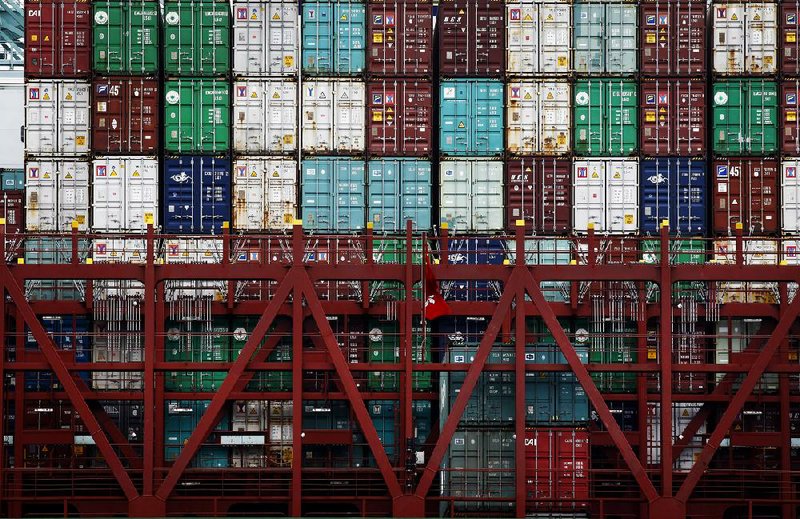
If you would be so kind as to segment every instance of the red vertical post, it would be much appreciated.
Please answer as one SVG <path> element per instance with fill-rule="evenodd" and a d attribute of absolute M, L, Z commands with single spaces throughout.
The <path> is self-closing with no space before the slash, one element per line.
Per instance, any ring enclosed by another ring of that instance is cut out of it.
<path fill-rule="evenodd" d="M 302 428 L 303 392 L 303 386 L 302 382 L 303 372 L 302 366 L 303 360 L 303 321 L 302 292 L 296 285 L 292 294 L 293 299 L 292 304 L 292 396 L 294 425 L 292 429 L 292 456 L 290 498 L 290 517 L 302 517 L 302 448 L 303 432 Z M 292 263 L 294 267 L 301 267 L 304 247 L 303 238 L 302 221 L 295 220 L 292 231 Z M 265 254 L 265 261 L 269 263 L 270 257 Z"/>
<path fill-rule="evenodd" d="M 597 262 L 597 241 L 594 228 L 594 224 L 590 222 L 588 225 L 588 229 L 587 244 L 588 249 L 587 256 L 587 262 L 590 267 L 594 267 Z"/>
<path fill-rule="evenodd" d="M 2 508 L 3 499 L 6 494 L 6 475 L 5 471 L 6 463 L 5 432 L 6 434 L 5 426 L 6 422 L 5 418 L 6 412 L 5 406 L 6 400 L 6 387 L 5 368 L 7 349 L 7 344 L 6 325 L 7 323 L 5 290 L 3 286 L 0 290 L 0 342 L 0 383 L 0 490 L 0 508 Z M 5 231 L 6 225 L 5 218 L 0 218 L 0 261 L 6 262 L 6 240 Z"/>
<path fill-rule="evenodd" d="M 441 262 L 444 266 L 449 263 L 449 251 L 450 247 L 449 242 L 449 227 L 447 223 L 443 222 L 440 227 L 441 231 L 440 240 L 440 250 Z"/>
<path fill-rule="evenodd" d="M 78 248 L 78 221 L 73 220 L 71 224 L 71 264 L 76 265 L 79 263 Z"/>
<path fill-rule="evenodd" d="M 166 316 L 165 286 L 163 281 L 156 284 L 154 339 L 154 346 L 153 351 L 155 362 L 163 362 L 165 357 L 165 328 Z M 154 375 L 154 392 L 155 396 L 154 407 L 154 431 L 165 431 L 165 375 L 163 371 L 156 371 Z M 155 468 L 164 467 L 165 462 L 164 455 L 164 434 L 155 434 L 154 441 L 154 464 Z M 160 482 L 164 475 L 158 471 L 154 477 L 154 481 Z"/>
<path fill-rule="evenodd" d="M 737 268 L 745 264 L 744 250 L 743 241 L 743 226 L 741 222 L 737 222 L 735 226 L 735 236 L 736 253 L 735 255 Z"/>
<path fill-rule="evenodd" d="M 516 517 L 525 518 L 527 505 L 525 449 L 526 401 L 525 364 L 526 338 L 526 318 L 525 291 L 521 283 L 516 289 L 515 324 L 515 462 L 516 497 Z M 515 244 L 516 248 L 515 269 L 525 268 L 525 235 L 525 220 L 517 220 L 515 230 Z"/>
<path fill-rule="evenodd" d="M 15 371 L 15 392 L 14 409 L 16 417 L 25 417 L 24 403 L 26 395 L 24 373 L 23 371 Z M 24 445 L 21 440 L 24 436 L 24 420 L 16 418 L 14 432 L 14 444 L 15 470 L 24 467 Z M 25 324 L 20 312 L 16 310 L 15 314 L 16 346 L 16 358 L 18 362 L 25 360 L 25 339 L 26 335 Z M 13 497 L 22 497 L 22 474 L 16 470 L 13 474 Z M 10 517 L 21 517 L 21 503 L 13 501 L 8 504 Z"/>
<path fill-rule="evenodd" d="M 372 222 L 367 222 L 366 228 L 365 245 L 365 262 L 371 265 L 374 261 L 374 257 L 373 253 L 374 249 L 374 234 L 373 230 L 374 226 Z M 362 308 L 366 310 L 370 305 L 370 289 L 368 281 L 365 280 L 361 282 L 362 302 Z"/>
<path fill-rule="evenodd" d="M 154 449 L 156 433 L 154 415 L 156 404 L 154 383 L 156 354 L 155 347 L 156 302 L 154 297 L 156 293 L 155 278 L 154 232 L 152 220 L 147 223 L 146 242 L 146 257 L 144 287 L 144 372 L 143 376 L 144 384 L 144 404 L 143 465 L 143 496 L 153 496 L 155 484 L 155 453 Z"/>
<path fill-rule="evenodd" d="M 660 231 L 660 341 L 659 356 L 661 381 L 660 408 L 661 442 L 660 450 L 661 458 L 662 497 L 671 498 L 673 493 L 672 483 L 672 415 L 672 282 L 670 256 L 669 221 L 662 221 Z"/>
<path fill-rule="evenodd" d="M 413 441 L 413 373 L 414 352 L 413 315 L 413 243 L 412 234 L 413 230 L 412 221 L 406 219 L 405 238 L 404 299 L 403 310 L 403 320 L 399 328 L 402 335 L 400 358 L 404 368 L 403 372 L 397 375 L 400 382 L 399 389 L 401 396 L 399 404 L 402 429 L 399 448 L 400 459 L 405 459 L 411 453 L 406 452 L 409 443 Z M 407 494 L 411 489 L 414 482 L 409 479 L 414 475 L 406 473 L 406 480 L 403 491 Z"/>

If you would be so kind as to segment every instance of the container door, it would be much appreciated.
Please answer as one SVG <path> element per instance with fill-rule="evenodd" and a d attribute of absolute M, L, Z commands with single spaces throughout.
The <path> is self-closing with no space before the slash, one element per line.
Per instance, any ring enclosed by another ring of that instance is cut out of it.
<path fill-rule="evenodd" d="M 431 71 L 433 28 L 433 19 L 431 6 L 418 2 L 391 2 L 378 5 L 368 5 L 368 24 L 369 30 L 368 47 L 370 47 L 369 68 L 371 72 L 387 76 L 405 76 L 426 75 Z"/>
<path fill-rule="evenodd" d="M 538 19 L 539 23 L 537 35 L 539 47 L 538 68 L 533 70 L 554 74 L 567 74 L 570 70 L 570 55 L 569 51 L 571 40 L 571 6 L 545 3 L 539 5 Z"/>
<path fill-rule="evenodd" d="M 334 111 L 334 144 L 333 149 L 340 152 L 363 152 L 365 148 L 365 118 L 365 83 L 355 81 L 343 81 L 334 83 L 335 102 Z"/>
<path fill-rule="evenodd" d="M 604 4 L 587 4 L 574 4 L 574 47 L 575 71 L 579 73 L 601 73 L 605 71 L 605 46 L 606 30 L 612 27 L 606 27 L 606 13 Z"/>
<path fill-rule="evenodd" d="M 323 152 L 333 150 L 333 124 L 334 112 L 333 95 L 334 95 L 332 82 L 320 81 L 312 81 L 303 85 L 303 97 L 302 102 L 303 120 L 302 124 L 303 140 L 303 150 L 309 152 Z"/>
<path fill-rule="evenodd" d="M 352 232 L 364 229 L 366 214 L 366 199 L 365 186 L 366 182 L 365 171 L 365 165 L 364 161 L 348 160 L 337 160 L 335 166 L 336 219 L 333 232 Z"/>
<path fill-rule="evenodd" d="M 643 72 L 659 75 L 673 73 L 673 56 L 671 51 L 676 42 L 673 26 L 672 3 L 641 4 L 642 35 L 640 43 L 641 47 L 641 68 Z"/>
<path fill-rule="evenodd" d="M 637 32 L 638 18 L 638 6 L 629 4 L 606 4 L 606 35 L 607 39 L 606 58 L 606 71 L 610 73 L 626 73 L 635 72 L 637 65 L 637 56 L 638 36 Z"/>
<path fill-rule="evenodd" d="M 269 86 L 267 81 L 249 80 L 239 81 L 234 83 L 234 150 L 241 153 L 260 153 L 266 151 L 267 146 L 266 141 L 271 130 L 267 125 L 267 91 Z"/>
<path fill-rule="evenodd" d="M 123 43 L 126 39 L 126 29 L 127 17 L 125 13 L 126 4 L 114 4 L 108 0 L 104 2 L 92 2 L 93 34 L 92 44 L 93 52 L 93 68 L 96 73 L 120 73 L 126 71 L 127 63 L 127 57 Z"/>
<path fill-rule="evenodd" d="M 369 161 L 369 196 L 368 219 L 373 224 L 376 231 L 389 232 L 396 232 L 399 228 L 399 211 L 401 202 L 400 193 L 400 175 L 401 161 L 385 159 Z"/>
<path fill-rule="evenodd" d="M 81 75 L 91 70 L 91 56 L 90 52 L 91 32 L 91 9 L 89 5 L 80 2 L 68 3 L 64 4 L 61 10 L 59 25 L 57 30 L 61 31 L 61 40 L 62 50 L 57 58 L 58 64 L 58 72 L 53 76 L 68 76 Z M 46 4 L 36 4 L 41 7 Z"/>
<path fill-rule="evenodd" d="M 784 75 L 793 76 L 800 72 L 800 41 L 798 41 L 798 22 L 797 18 L 800 5 L 782 4 L 780 7 L 782 26 L 781 24 L 781 39 L 780 43 L 781 53 L 781 70 Z"/>
<path fill-rule="evenodd" d="M 472 163 L 468 161 L 444 161 L 440 163 L 441 169 L 441 185 L 440 189 L 441 195 L 440 204 L 441 222 L 447 223 L 452 231 L 466 231 L 472 228 L 471 201 Z"/>
<path fill-rule="evenodd" d="M 725 154 L 740 154 L 744 152 L 744 140 L 746 133 L 746 103 L 749 97 L 747 89 L 748 82 L 740 80 L 715 82 L 713 86 L 714 98 L 713 146 L 715 152 Z"/>
<path fill-rule="evenodd" d="M 296 2 L 280 1 L 265 2 L 234 2 L 234 72 L 243 75 L 293 75 L 297 73 L 298 33 L 297 15 L 298 9 Z"/>
<path fill-rule="evenodd" d="M 748 73 L 757 74 L 772 74 L 776 73 L 777 51 L 777 7 L 775 3 L 765 3 L 752 4 L 747 6 L 745 31 L 746 39 L 746 51 L 747 49 L 745 68 Z"/>
<path fill-rule="evenodd" d="M 164 34 L 165 38 L 164 51 L 164 68 L 167 73 L 190 76 L 195 75 L 204 75 L 197 57 L 198 52 L 206 43 L 204 36 L 202 13 L 207 10 L 213 10 L 213 4 L 205 5 L 201 2 L 173 0 L 165 2 L 164 23 Z"/>
<path fill-rule="evenodd" d="M 60 164 L 52 161 L 27 162 L 26 167 L 25 193 L 26 199 L 25 205 L 26 213 L 26 230 L 36 232 L 57 230 L 57 201 L 56 180 Z"/>
<path fill-rule="evenodd" d="M 749 223 L 745 223 L 745 230 L 757 234 L 771 234 L 778 230 L 777 220 L 778 216 L 778 205 L 777 201 L 778 191 L 778 169 L 777 162 L 773 160 L 751 160 L 749 164 L 749 170 L 747 191 L 749 195 L 749 204 L 745 205 L 749 213 Z"/>
<path fill-rule="evenodd" d="M 525 220 L 526 231 L 532 231 L 534 227 L 538 203 L 535 193 L 535 183 L 534 168 L 536 164 L 536 159 L 525 158 L 507 161 L 507 178 L 506 182 L 507 188 L 507 219 L 506 230 L 515 231 L 517 220 Z"/>
<path fill-rule="evenodd" d="M 366 63 L 365 41 L 366 27 L 365 5 L 353 3 L 336 3 L 334 23 L 335 55 L 334 71 L 338 74 L 347 75 L 358 74 L 364 70 Z"/>
<path fill-rule="evenodd" d="M 800 154 L 800 119 L 798 116 L 798 98 L 800 95 L 800 80 L 785 80 L 782 85 L 781 107 L 782 113 L 782 125 L 783 133 L 781 138 L 782 152 L 795 155 Z"/>
<path fill-rule="evenodd" d="M 677 120 L 674 124 L 675 152 L 682 155 L 696 156 L 704 154 L 706 147 L 706 114 L 705 83 L 701 81 L 682 81 L 677 81 L 675 109 L 677 113 Z M 668 113 L 667 122 L 671 121 Z"/>
<path fill-rule="evenodd" d="M 507 72 L 511 74 L 534 74 L 540 71 L 540 33 L 539 4 L 523 4 L 516 2 L 507 4 Z M 568 41 L 567 45 L 561 48 L 568 48 Z"/>
<path fill-rule="evenodd" d="M 433 206 L 431 195 L 432 172 L 430 162 L 421 160 L 401 161 L 401 206 L 398 231 L 404 231 L 407 220 L 412 220 L 414 230 L 426 230 L 431 228 L 431 214 Z"/>
<path fill-rule="evenodd" d="M 785 232 L 800 232 L 800 180 L 798 177 L 798 171 L 800 168 L 800 160 L 795 159 L 783 160 L 782 167 L 781 202 L 782 212 L 782 230 Z"/>
<path fill-rule="evenodd" d="M 508 148 L 511 153 L 520 154 L 530 154 L 540 151 L 539 138 L 540 130 L 538 126 L 539 120 L 539 84 L 532 81 L 508 83 L 508 127 L 507 132 Z"/>
<path fill-rule="evenodd" d="M 675 48 L 674 57 L 673 73 L 691 75 L 704 74 L 706 70 L 706 3 L 701 0 L 691 0 L 683 7 L 679 4 L 675 10 L 675 32 L 677 36 L 673 42 Z"/>
<path fill-rule="evenodd" d="M 126 191 L 125 195 L 126 217 L 126 229 L 133 231 L 145 231 L 147 227 L 147 222 L 152 221 L 154 227 L 158 226 L 159 194 L 159 169 L 157 160 L 140 157 L 131 157 L 126 168 Z"/>
<path fill-rule="evenodd" d="M 51 76 L 63 75 L 68 72 L 60 67 L 57 58 L 60 53 L 58 47 L 59 30 L 57 18 L 58 14 L 56 4 L 30 0 L 25 2 L 25 25 L 27 32 L 25 39 L 25 73 L 32 76 L 38 75 Z M 86 20 L 89 20 L 87 5 Z"/>
<path fill-rule="evenodd" d="M 307 160 L 302 163 L 302 200 L 303 222 L 310 230 L 329 231 L 334 228 L 334 190 L 333 169 L 335 162 L 332 160 Z"/>
<path fill-rule="evenodd" d="M 90 84 L 85 81 L 64 81 L 59 85 L 58 92 L 59 96 L 58 111 L 58 152 L 66 155 L 80 155 L 88 153 L 89 149 L 90 97 Z"/>
<path fill-rule="evenodd" d="M 716 4 L 712 6 L 714 27 L 713 40 L 714 71 L 723 74 L 740 74 L 745 73 L 745 4 Z"/>
<path fill-rule="evenodd" d="M 777 84 L 773 81 L 751 80 L 750 85 L 748 103 L 749 107 L 747 129 L 747 136 L 748 150 L 751 154 L 762 155 L 775 153 L 777 149 Z"/>
<path fill-rule="evenodd" d="M 605 230 L 618 233 L 634 233 L 638 231 L 638 214 L 639 186 L 638 163 L 634 160 L 609 160 L 607 167 L 607 221 Z"/>
<path fill-rule="evenodd" d="M 158 72 L 159 57 L 159 6 L 157 2 L 142 0 L 138 2 L 133 2 L 125 7 L 128 17 L 126 31 L 127 41 L 125 45 L 128 53 L 123 68 L 128 69 L 135 74 L 146 74 Z"/>
<path fill-rule="evenodd" d="M 573 227 L 575 231 L 586 232 L 590 223 L 594 225 L 595 231 L 605 230 L 606 164 L 605 160 L 584 160 L 574 162 L 573 193 Z"/>
<path fill-rule="evenodd" d="M 40 155 L 56 154 L 56 137 L 58 133 L 58 100 L 57 81 L 38 81 L 36 82 L 28 82 L 25 89 L 25 149 L 27 153 Z"/>
<path fill-rule="evenodd" d="M 222 232 L 222 223 L 230 221 L 231 193 L 230 164 L 228 160 L 204 157 L 202 163 L 202 168 L 199 186 L 200 192 L 198 198 L 201 204 L 195 206 L 196 221 L 201 225 L 194 228 L 192 232 L 212 233 L 216 234 Z"/>
<path fill-rule="evenodd" d="M 238 160 L 234 162 L 233 168 L 234 172 L 233 187 L 233 227 L 237 230 L 261 230 L 266 227 L 265 220 L 266 212 L 264 187 L 266 163 L 263 159 L 251 159 L 249 160 Z"/>
<path fill-rule="evenodd" d="M 227 74 L 230 68 L 230 9 L 228 3 L 203 2 L 194 4 L 196 20 L 195 24 L 194 45 L 196 56 L 194 60 L 194 72 L 206 75 L 220 75 Z"/>
<path fill-rule="evenodd" d="M 572 205 L 571 198 L 572 188 L 571 184 L 572 174 L 572 168 L 569 160 L 555 159 L 548 159 L 540 160 L 539 167 L 540 171 L 537 175 L 538 190 L 537 195 L 541 203 L 538 211 L 540 221 L 537 225 L 537 230 L 548 233 L 562 234 L 571 230 L 572 214 Z"/>
<path fill-rule="evenodd" d="M 266 218 L 266 228 L 272 230 L 290 229 L 297 214 L 296 197 L 297 171 L 297 163 L 293 160 L 267 160 L 264 172 L 266 176 L 266 189 L 265 194 L 267 211 Z"/>
<path fill-rule="evenodd" d="M 302 31 L 303 37 L 302 49 L 303 55 L 303 71 L 314 74 L 334 73 L 333 55 L 334 36 L 334 5 L 330 2 L 303 2 L 303 27 Z"/>
<path fill-rule="evenodd" d="M 87 230 L 89 221 L 89 180 L 88 163 L 84 161 L 63 162 L 58 175 L 58 218 L 57 223 L 59 231 L 70 231 L 73 220 L 77 222 L 81 231 Z"/>
<path fill-rule="evenodd" d="M 724 161 L 715 163 L 714 170 L 715 174 L 714 213 L 714 231 L 719 233 L 732 234 L 738 221 L 745 224 L 745 208 L 749 201 L 745 185 L 745 179 L 749 172 L 749 168 L 746 161 Z"/>
<path fill-rule="evenodd" d="M 188 80 L 178 80 L 176 81 L 167 81 L 164 85 L 165 105 L 164 109 L 165 121 L 165 149 L 170 152 L 189 153 L 200 144 L 195 142 L 195 132 L 200 131 L 198 127 L 202 124 L 197 119 L 195 104 L 201 101 L 195 98 L 195 82 Z"/>
<path fill-rule="evenodd" d="M 501 230 L 503 226 L 504 210 L 503 178 L 503 163 L 496 161 L 474 161 L 472 165 L 472 226 L 470 230 L 480 232 Z"/>
<path fill-rule="evenodd" d="M 541 140 L 537 151 L 549 154 L 562 154 L 569 152 L 571 139 L 570 132 L 571 124 L 570 89 L 569 84 L 564 82 L 541 82 L 539 86 L 539 128 L 541 136 Z"/>
<path fill-rule="evenodd" d="M 605 128 L 606 108 L 607 99 L 605 90 L 606 84 L 603 80 L 578 80 L 575 87 L 575 115 L 574 120 L 576 136 L 575 149 L 576 153 L 588 155 L 602 155 L 605 151 L 607 144 L 604 133 Z"/>
<path fill-rule="evenodd" d="M 201 121 L 201 125 L 194 131 L 200 136 L 197 140 L 197 151 L 205 153 L 222 153 L 227 152 L 229 147 L 230 119 L 230 85 L 227 81 L 217 80 L 195 81 L 195 102 L 200 104 L 195 107 L 198 111 L 197 118 Z"/>
<path fill-rule="evenodd" d="M 186 232 L 199 227 L 199 222 L 194 222 L 194 206 L 199 203 L 196 199 L 194 186 L 196 177 L 199 173 L 201 159 L 197 157 L 184 157 L 177 159 L 169 159 L 165 160 L 164 197 L 164 225 L 167 233 L 179 233 Z"/>
<path fill-rule="evenodd" d="M 467 154 L 470 150 L 470 135 L 474 130 L 474 123 L 470 116 L 473 111 L 471 94 L 472 84 L 466 81 L 444 81 L 441 85 L 441 126 L 440 149 L 443 154 L 452 155 Z"/>
<path fill-rule="evenodd" d="M 434 123 L 433 118 L 433 93 L 432 86 L 427 80 L 413 83 L 407 82 L 402 83 L 402 89 L 401 97 L 398 101 L 400 116 L 400 121 L 396 124 L 401 126 L 401 134 L 402 142 L 398 151 L 405 155 L 426 156 L 431 152 L 432 135 Z M 391 125 L 391 120 L 386 122 Z"/>
<path fill-rule="evenodd" d="M 638 90 L 635 83 L 627 81 L 608 80 L 608 115 L 606 132 L 607 152 L 614 155 L 629 155 L 637 149 L 638 143 Z"/>
<path fill-rule="evenodd" d="M 676 198 L 677 202 L 675 208 L 676 214 L 670 217 L 671 226 L 683 234 L 694 235 L 705 235 L 707 226 L 706 212 L 709 200 L 707 195 L 706 178 L 706 162 L 689 159 L 678 159 L 678 178 Z"/>
<path fill-rule="evenodd" d="M 675 146 L 673 139 L 675 119 L 674 111 L 674 83 L 668 80 L 645 81 L 641 85 L 642 96 L 641 113 L 642 139 L 641 144 L 643 153 L 659 156 L 672 153 Z"/>
<path fill-rule="evenodd" d="M 125 169 L 124 159 L 109 158 L 93 160 L 92 205 L 92 231 L 108 232 L 121 231 L 126 227 L 124 193 Z"/>
<path fill-rule="evenodd" d="M 654 160 L 646 160 L 641 163 L 642 172 L 641 179 L 641 232 L 655 234 L 659 233 L 660 225 L 663 220 L 669 220 L 673 232 L 677 224 L 673 217 L 673 191 L 672 186 L 675 182 L 675 170 L 677 165 L 673 159 L 658 159 Z"/>

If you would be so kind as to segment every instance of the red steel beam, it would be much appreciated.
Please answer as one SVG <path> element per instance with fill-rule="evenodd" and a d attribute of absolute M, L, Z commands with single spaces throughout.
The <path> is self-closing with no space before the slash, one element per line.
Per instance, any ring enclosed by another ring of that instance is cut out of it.
<path fill-rule="evenodd" d="M 672 369 L 672 284 L 671 279 L 669 225 L 662 221 L 660 240 L 660 269 L 661 277 L 659 285 L 661 314 L 660 319 L 660 349 L 659 353 L 661 385 L 660 416 L 661 438 L 660 455 L 661 463 L 662 497 L 671 498 L 673 493 L 672 483 L 673 467 L 671 462 L 672 456 L 672 386 L 673 380 Z"/>
<path fill-rule="evenodd" d="M 299 282 L 308 307 L 317 326 L 328 353 L 334 365 L 341 384 L 348 397 L 352 410 L 364 436 L 371 450 L 391 497 L 398 498 L 403 494 L 399 482 L 367 410 L 346 360 L 343 355 L 327 319 L 321 303 L 310 279 L 301 272 Z"/>
<path fill-rule="evenodd" d="M 689 474 L 683 482 L 676 496 L 679 501 L 687 502 L 724 437 L 730 428 L 736 416 L 742 408 L 745 402 L 764 372 L 770 360 L 789 331 L 800 312 L 800 297 L 796 297 L 781 317 L 773 333 L 769 338 L 765 346 L 756 359 L 738 391 L 723 414 L 703 449 L 699 459 L 695 463 Z"/>
<path fill-rule="evenodd" d="M 293 291 L 292 348 L 292 358 L 294 362 L 292 368 L 292 395 L 294 423 L 292 430 L 292 449 L 291 480 L 290 494 L 291 500 L 289 513 L 290 517 L 302 517 L 302 511 L 302 431 L 303 387 L 302 381 L 303 377 L 303 321 L 302 292 L 296 285 Z"/>
<path fill-rule="evenodd" d="M 155 386 L 156 342 L 156 300 L 155 261 L 152 223 L 148 223 L 146 239 L 146 264 L 144 272 L 144 304 L 142 317 L 144 321 L 144 367 L 143 378 L 144 382 L 143 395 L 144 399 L 143 404 L 144 409 L 143 424 L 143 496 L 152 497 L 155 487 L 155 449 L 156 441 L 155 414 L 157 409 Z"/>
<path fill-rule="evenodd" d="M 128 500 L 132 501 L 139 497 L 138 491 L 91 410 L 82 395 L 72 375 L 66 367 L 52 339 L 47 333 L 27 303 L 23 292 L 4 264 L 2 270 L 2 284 L 14 303 L 19 313 L 27 325 L 49 363 L 52 370 L 62 385 L 75 410 L 79 414 L 123 492 Z"/>
<path fill-rule="evenodd" d="M 156 495 L 163 500 L 167 499 L 202 443 L 219 420 L 224 406 L 239 380 L 243 376 L 246 366 L 275 319 L 279 305 L 286 300 L 294 285 L 297 271 L 293 269 L 287 273 L 285 278 L 278 287 L 270 304 L 260 318 L 237 359 L 233 364 L 218 391 L 213 397 L 208 407 L 159 488 Z"/>
<path fill-rule="evenodd" d="M 594 383 L 589 373 L 581 363 L 573 347 L 556 317 L 550 308 L 542 293 L 537 280 L 532 273 L 521 280 L 534 303 L 538 308 L 544 321 L 577 379 L 586 393 L 627 465 L 645 497 L 649 501 L 653 501 L 659 497 L 658 493 L 643 467 L 610 411 L 606 402 Z"/>
<path fill-rule="evenodd" d="M 527 499 L 526 448 L 525 436 L 526 430 L 526 372 L 525 368 L 526 334 L 527 334 L 525 304 L 516 304 L 515 309 L 515 416 L 515 448 L 516 518 L 525 518 L 527 511 Z M 525 261 L 524 238 L 524 220 L 516 222 L 515 262 L 516 268 L 523 266 Z M 515 301 L 524 302 L 525 298 L 524 286 L 520 285 L 514 287 L 516 292 Z"/>
<path fill-rule="evenodd" d="M 503 321 L 511 306 L 512 301 L 515 297 L 515 290 L 511 288 L 522 281 L 522 275 L 520 270 L 515 269 L 510 276 L 496 309 L 480 342 L 474 359 L 469 368 L 457 397 L 441 431 L 430 458 L 425 467 L 415 493 L 418 498 L 424 498 L 428 493 L 435 477 L 439 472 L 440 465 L 455 431 L 486 363 Z"/>

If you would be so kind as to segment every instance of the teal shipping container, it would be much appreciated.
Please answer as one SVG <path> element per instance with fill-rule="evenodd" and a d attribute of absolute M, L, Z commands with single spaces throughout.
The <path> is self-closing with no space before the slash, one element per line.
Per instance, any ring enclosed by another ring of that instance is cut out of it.
<path fill-rule="evenodd" d="M 353 75 L 361 73 L 365 69 L 366 57 L 366 45 L 365 41 L 366 27 L 365 3 L 345 1 L 303 2 L 302 21 L 302 69 L 304 73 L 316 75 Z"/>
<path fill-rule="evenodd" d="M 440 87 L 440 150 L 443 155 L 460 156 L 472 155 L 479 156 L 490 156 L 503 154 L 504 148 L 504 84 L 500 81 L 485 79 L 443 80 Z"/>
<path fill-rule="evenodd" d="M 456 501 L 452 504 L 457 512 L 493 512 L 501 514 L 512 511 L 515 492 L 515 443 L 513 430 L 492 430 L 486 431 L 458 430 L 453 435 L 444 467 L 446 496 L 471 498 L 470 501 Z M 505 498 L 505 501 L 483 500 L 475 500 L 475 498 Z"/>
<path fill-rule="evenodd" d="M 40 238 L 26 238 L 25 244 L 24 260 L 26 264 L 67 264 L 71 263 L 72 247 L 70 239 L 42 237 Z M 79 301 L 84 299 L 85 287 L 85 282 L 81 280 L 42 280 L 33 279 L 25 281 L 25 289 L 26 295 L 31 301 L 50 300 L 60 300 Z M 78 263 L 84 263 L 90 252 L 90 241 L 78 239 Z"/>
<path fill-rule="evenodd" d="M 210 401 L 167 401 L 164 428 L 165 461 L 174 461 L 179 455 L 184 446 L 196 428 L 200 420 L 210 404 Z M 229 449 L 219 445 L 219 439 L 216 433 L 212 432 L 205 440 L 191 461 L 190 467 L 201 468 L 224 468 L 230 465 L 229 459 L 230 455 Z M 230 414 L 224 413 L 214 431 L 221 431 L 230 430 Z"/>
<path fill-rule="evenodd" d="M 302 423 L 303 429 L 338 430 L 343 430 L 350 429 L 352 424 L 349 406 L 346 401 L 305 401 L 303 406 Z"/>
<path fill-rule="evenodd" d="M 407 220 L 411 220 L 415 231 L 425 231 L 431 229 L 431 214 L 433 207 L 431 192 L 432 179 L 431 172 L 431 162 L 422 160 L 387 158 L 372 160 L 368 163 L 368 221 L 372 223 L 376 232 L 401 232 L 405 230 Z"/>
<path fill-rule="evenodd" d="M 589 156 L 628 156 L 635 152 L 638 146 L 638 87 L 635 81 L 618 79 L 576 80 L 574 97 L 575 150 L 577 154 Z"/>
<path fill-rule="evenodd" d="M 164 6 L 164 69 L 168 75 L 200 76 L 219 75 L 226 75 L 230 68 L 230 45 L 231 31 L 230 8 L 229 3 L 216 0 L 167 0 Z"/>
<path fill-rule="evenodd" d="M 3 191 L 10 190 L 23 190 L 25 177 L 23 169 L 6 169 L 0 168 L 0 187 Z"/>
<path fill-rule="evenodd" d="M 366 178 L 364 161 L 341 158 L 319 158 L 302 162 L 301 190 L 302 218 L 305 229 L 312 231 L 342 233 L 356 232 L 364 229 L 366 214 Z"/>
<path fill-rule="evenodd" d="M 577 73 L 597 74 L 601 73 L 618 74 L 635 73 L 637 69 L 637 53 L 638 37 L 637 33 L 638 15 L 638 6 L 634 3 L 610 2 L 575 2 L 574 7 L 574 57 L 575 69 Z"/>
<path fill-rule="evenodd" d="M 569 265 L 572 259 L 572 241 L 563 239 L 525 240 L 525 262 L 530 265 Z M 546 300 L 550 302 L 564 303 L 569 302 L 570 288 L 570 283 L 562 281 L 540 281 L 540 287 Z M 516 259 L 516 241 L 510 240 L 506 242 L 508 260 L 514 265 Z"/>

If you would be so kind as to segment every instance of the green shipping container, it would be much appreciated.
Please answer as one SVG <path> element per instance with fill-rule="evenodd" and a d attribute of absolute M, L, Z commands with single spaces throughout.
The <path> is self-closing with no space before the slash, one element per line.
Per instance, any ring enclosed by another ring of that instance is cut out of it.
<path fill-rule="evenodd" d="M 108 74 L 152 74 L 158 72 L 159 26 L 159 3 L 154 1 L 136 0 L 123 1 L 117 0 L 96 0 L 92 2 L 93 24 L 93 67 L 95 73 Z"/>
<path fill-rule="evenodd" d="M 165 149 L 169 152 L 184 154 L 189 153 L 224 153 L 228 151 L 230 143 L 230 86 L 226 81 L 205 79 L 178 79 L 164 82 L 165 100 Z"/>
<path fill-rule="evenodd" d="M 384 264 L 406 264 L 406 241 L 402 239 L 389 239 L 375 238 L 373 246 L 373 262 Z M 402 283 L 387 281 L 375 281 L 370 283 L 370 295 L 371 301 L 398 301 L 405 300 L 405 292 Z M 412 242 L 412 265 L 417 265 L 421 270 L 422 260 L 422 240 L 415 238 Z M 414 297 L 419 300 L 422 296 L 421 283 L 419 282 L 414 285 L 413 290 Z"/>
<path fill-rule="evenodd" d="M 610 321 L 592 320 L 589 324 L 589 362 L 610 364 L 617 363 L 625 364 L 637 362 L 636 350 L 637 346 L 636 323 L 614 320 Z M 592 377 L 600 392 L 619 393 L 627 393 L 634 392 L 636 388 L 636 374 L 628 372 L 594 372 Z"/>
<path fill-rule="evenodd" d="M 398 322 L 371 319 L 368 325 L 369 351 L 369 363 L 399 363 L 400 339 Z M 418 363 L 431 361 L 431 328 L 426 328 L 425 340 L 423 341 L 422 329 L 417 322 L 413 329 L 413 360 Z M 368 389 L 375 391 L 397 391 L 399 386 L 399 372 L 392 372 L 370 371 L 368 375 Z M 431 389 L 431 372 L 426 371 L 413 373 L 413 390 L 418 391 L 423 391 Z"/>
<path fill-rule="evenodd" d="M 167 362 L 227 362 L 230 357 L 230 346 L 227 322 L 223 319 L 215 319 L 211 322 L 193 321 L 167 321 L 166 326 L 165 356 Z M 191 392 L 196 391 L 218 391 L 227 374 L 225 371 L 175 371 L 166 373 L 165 387 L 167 391 Z"/>
<path fill-rule="evenodd" d="M 704 264 L 706 256 L 706 243 L 702 240 L 670 240 L 670 264 Z M 699 302 L 706 298 L 704 282 L 680 282 L 673 285 L 673 299 L 682 299 L 691 298 Z M 660 240 L 643 240 L 642 245 L 642 258 L 645 263 L 656 264 L 661 261 Z M 657 285 L 648 282 L 647 287 L 647 294 L 648 302 L 657 302 L 659 291 Z"/>
<path fill-rule="evenodd" d="M 165 2 L 164 13 L 164 68 L 168 75 L 197 76 L 227 75 L 230 68 L 230 46 L 231 26 L 229 6 L 227 2 L 186 0 L 174 0 Z"/>
<path fill-rule="evenodd" d="M 247 391 L 292 391 L 292 371 L 257 371 L 246 388 Z M 245 345 L 252 331 L 259 320 L 259 316 L 249 316 L 234 319 L 232 326 L 232 343 L 231 360 L 235 361 Z M 288 334 L 280 339 L 268 358 L 268 362 L 290 362 L 292 358 L 292 336 Z M 267 336 L 271 335 L 268 331 Z"/>
<path fill-rule="evenodd" d="M 638 148 L 638 91 L 636 81 L 615 79 L 576 80 L 574 99 L 575 149 L 577 154 L 588 156 L 627 156 L 633 154 Z"/>
<path fill-rule="evenodd" d="M 735 79 L 715 82 L 713 86 L 713 151 L 722 155 L 763 155 L 777 152 L 777 82 L 758 79 Z"/>

